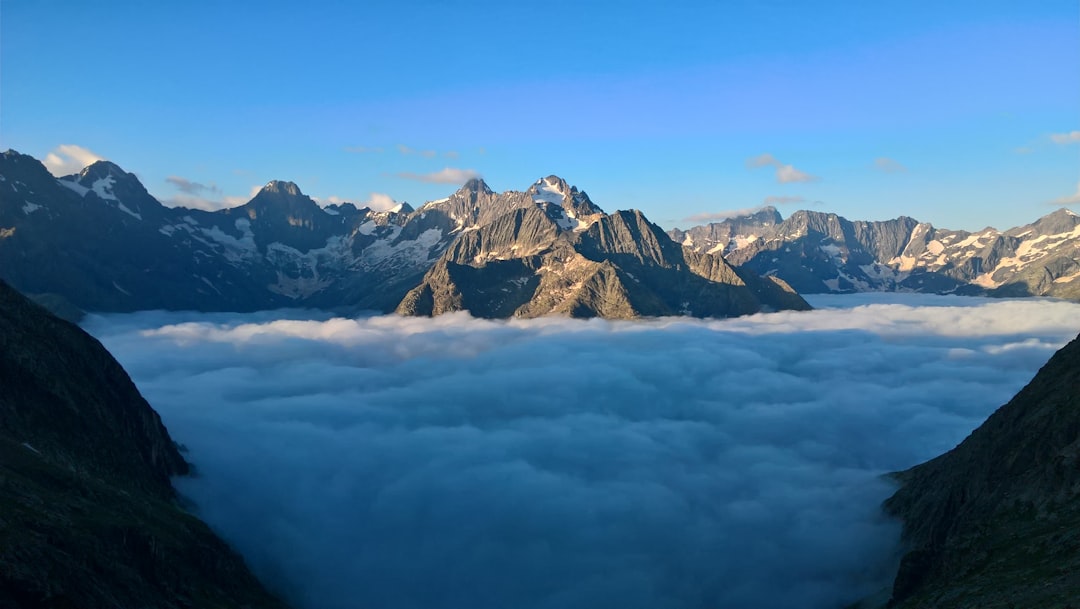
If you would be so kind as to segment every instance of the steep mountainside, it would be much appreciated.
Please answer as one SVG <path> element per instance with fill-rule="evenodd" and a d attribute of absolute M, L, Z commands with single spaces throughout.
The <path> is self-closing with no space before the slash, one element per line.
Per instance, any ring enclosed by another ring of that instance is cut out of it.
<path fill-rule="evenodd" d="M 722 254 L 735 266 L 782 278 L 801 292 L 904 291 L 1015 296 L 1049 296 L 1080 300 L 1080 216 L 1062 208 L 1029 225 L 1004 231 L 988 228 L 976 233 L 945 230 L 905 217 L 882 222 L 851 221 L 833 214 L 799 210 L 782 222 L 775 209 L 769 208 L 752 216 L 735 218 L 704 226 L 669 232 L 673 239 L 695 250 Z"/>
<path fill-rule="evenodd" d="M 536 183 L 526 194 L 531 201 L 481 226 L 469 226 L 425 276 L 423 282 L 407 294 L 396 311 L 405 315 L 432 315 L 461 310 L 483 317 L 533 317 L 554 314 L 582 317 L 629 318 L 666 315 L 733 316 L 773 309 L 809 309 L 807 303 L 782 282 L 734 270 L 721 257 L 684 250 L 638 211 L 622 211 L 607 215 L 583 193 L 553 176 Z"/>
<path fill-rule="evenodd" d="M 240 559 L 197 518 L 179 508 L 168 477 L 189 472 L 158 416 L 143 399 L 122 368 L 97 341 L 72 324 L 52 316 L 0 281 L 0 606 L 14 609 L 46 607 L 112 608 L 117 607 L 284 607 L 258 584 Z"/>
<path fill-rule="evenodd" d="M 35 158 L 9 151 L 0 156 L 0 276 L 28 295 L 50 295 L 84 310 L 127 311 L 155 308 L 244 311 L 289 306 L 349 307 L 355 309 L 391 309 L 414 284 L 454 237 L 418 217 L 406 232 L 410 209 L 379 213 L 347 204 L 321 208 L 290 182 L 270 181 L 247 205 L 215 212 L 165 207 L 150 196 L 134 176 L 103 160 L 75 175 L 56 180 Z"/>
<path fill-rule="evenodd" d="M 889 511 L 903 518 L 908 547 L 893 589 L 893 606 L 905 609 L 938 607 L 1027 608 L 1062 608 L 1076 605 L 1080 595 L 1080 337 L 1056 353 L 1023 390 L 997 411 L 954 450 L 896 476 L 904 486 L 885 504 Z"/>
<path fill-rule="evenodd" d="M 97 162 L 75 175 L 55 180 L 38 160 L 10 151 L 0 156 L 0 277 L 46 305 L 73 317 L 79 310 L 128 311 L 144 309 L 249 310 L 304 306 L 351 312 L 366 309 L 434 313 L 465 308 L 479 315 L 538 315 L 550 313 L 623 317 L 660 314 L 733 315 L 769 308 L 806 308 L 805 302 L 780 281 L 759 278 L 749 271 L 734 272 L 717 256 L 685 252 L 637 212 L 608 216 L 582 192 L 555 175 L 540 179 L 524 191 L 493 192 L 481 179 L 472 180 L 447 198 L 429 202 L 416 211 L 406 206 L 385 213 L 347 204 L 321 207 L 290 182 L 271 181 L 245 205 L 215 212 L 165 207 L 148 194 L 135 177 L 109 162 Z M 512 260 L 517 262 L 491 265 L 487 262 Z"/>

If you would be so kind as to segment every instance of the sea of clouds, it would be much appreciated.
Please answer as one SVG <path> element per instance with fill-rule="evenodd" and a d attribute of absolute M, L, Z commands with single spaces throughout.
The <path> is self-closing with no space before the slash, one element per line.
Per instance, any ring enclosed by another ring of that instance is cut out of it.
<path fill-rule="evenodd" d="M 674 318 L 637 322 L 553 319 L 502 322 L 451 315 L 431 319 L 384 316 L 345 320 L 309 310 L 246 315 L 149 312 L 91 317 L 86 325 L 122 362 L 198 470 L 198 476 L 174 481 L 201 516 L 237 548 L 265 581 L 301 609 L 408 608 L 833 608 L 890 586 L 898 555 L 899 526 L 882 515 L 879 505 L 895 489 L 880 475 L 914 465 L 953 447 L 1027 382 L 1052 353 L 1080 331 L 1080 305 L 1053 301 L 869 295 L 812 297 L 818 311 L 705 321 Z"/>

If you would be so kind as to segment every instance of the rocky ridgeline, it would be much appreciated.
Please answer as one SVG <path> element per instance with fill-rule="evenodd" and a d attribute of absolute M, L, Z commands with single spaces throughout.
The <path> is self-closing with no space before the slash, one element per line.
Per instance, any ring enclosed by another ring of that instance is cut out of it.
<path fill-rule="evenodd" d="M 810 308 L 784 281 L 730 268 L 721 256 L 685 250 L 638 212 L 605 213 L 583 192 L 555 176 L 543 177 L 524 191 L 493 192 L 482 180 L 471 180 L 450 196 L 419 207 L 380 212 L 348 203 L 321 207 L 291 182 L 271 181 L 245 205 L 213 212 L 163 206 L 146 192 L 135 176 L 106 161 L 94 163 L 79 174 L 55 179 L 37 159 L 11 151 L 0 157 L 0 277 L 53 308 L 111 311 L 154 309 L 246 311 L 299 306 L 350 312 L 369 310 L 431 315 L 462 309 L 486 318 L 554 314 L 624 318 L 661 315 L 731 316 L 767 310 Z"/>
<path fill-rule="evenodd" d="M 1003 231 L 990 228 L 974 233 L 939 229 L 907 217 L 882 222 L 850 221 L 835 214 L 800 210 L 784 220 L 773 207 L 754 214 L 689 229 L 669 231 L 671 238 L 694 250 L 722 254 L 736 267 L 782 278 L 801 293 L 880 291 L 903 291 L 1004 296 L 1050 296 L 1080 301 L 1080 216 L 1062 208 L 1031 224 Z"/>

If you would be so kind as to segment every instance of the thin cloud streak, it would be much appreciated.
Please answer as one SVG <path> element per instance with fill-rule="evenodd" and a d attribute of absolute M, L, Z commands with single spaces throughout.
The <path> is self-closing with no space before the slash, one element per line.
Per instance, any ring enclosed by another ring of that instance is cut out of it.
<path fill-rule="evenodd" d="M 1078 182 L 1076 192 L 1073 194 L 1055 199 L 1048 204 L 1058 206 L 1068 206 L 1080 204 L 1080 184 Z"/>
<path fill-rule="evenodd" d="M 775 175 L 777 182 L 782 184 L 791 183 L 803 183 L 820 181 L 821 178 L 797 169 L 792 165 L 783 163 L 770 153 L 765 153 L 751 158 L 746 161 L 746 166 L 752 169 L 768 166 L 775 168 Z"/>
<path fill-rule="evenodd" d="M 1072 131 L 1071 132 L 1057 133 L 1050 135 L 1050 138 L 1053 143 L 1061 145 L 1080 143 L 1080 130 Z"/>
<path fill-rule="evenodd" d="M 419 174 L 411 172 L 401 172 L 395 175 L 399 178 L 429 183 L 461 185 L 471 179 L 480 177 L 480 173 L 471 169 L 465 169 L 451 168 L 447 167 L 439 171 L 425 174 Z"/>
<path fill-rule="evenodd" d="M 879 157 L 875 159 L 874 164 L 875 168 L 885 173 L 902 173 L 907 172 L 907 167 L 893 159 L 885 157 Z"/>
<path fill-rule="evenodd" d="M 205 185 L 201 183 L 192 181 L 179 176 L 170 176 L 165 179 L 166 182 L 172 185 L 185 194 L 194 195 L 200 195 L 205 192 L 214 193 L 219 193 L 220 189 L 215 184 Z"/>
<path fill-rule="evenodd" d="M 246 315 L 150 312 L 90 317 L 86 325 L 123 363 L 201 474 L 175 482 L 206 520 L 240 550 L 255 570 L 300 609 L 343 609 L 358 606 L 616 608 L 751 606 L 764 609 L 837 607 L 887 586 L 894 572 L 899 530 L 878 508 L 893 489 L 878 476 L 947 451 L 1024 384 L 1049 355 L 1080 330 L 1080 304 L 874 294 L 810 299 L 820 310 L 711 321 L 672 318 L 645 322 L 560 319 L 488 321 L 457 314 L 428 319 L 386 316 L 347 320 L 299 310 Z"/>

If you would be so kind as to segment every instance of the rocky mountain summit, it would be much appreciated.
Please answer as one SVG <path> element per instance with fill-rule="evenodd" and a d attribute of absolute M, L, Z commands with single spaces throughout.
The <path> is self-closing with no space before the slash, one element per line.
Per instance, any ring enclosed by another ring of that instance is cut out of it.
<path fill-rule="evenodd" d="M 89 609 L 123 607 L 187 608 L 285 607 L 261 587 L 238 556 L 203 523 L 180 506 L 170 483 L 170 476 L 187 474 L 189 469 L 160 420 L 119 365 L 98 342 L 71 323 L 56 318 L 0 281 L 0 590 L 0 606 L 15 609 L 77 607 Z"/>
<path fill-rule="evenodd" d="M 904 609 L 939 607 L 1030 608 L 1062 608 L 1079 606 L 1080 595 L 1080 336 L 1055 354 L 1024 389 L 997 411 L 956 448 L 935 459 L 896 475 L 903 487 L 886 503 L 887 510 L 903 519 L 907 549 L 894 585 L 891 606 Z"/>
<path fill-rule="evenodd" d="M 738 217 L 684 231 L 676 229 L 668 233 L 674 240 L 694 250 L 722 254 L 736 267 L 782 278 L 801 293 L 877 291 L 901 291 L 1009 296 L 1049 296 L 1080 301 L 1080 216 L 1062 208 L 1026 226 L 1000 231 L 991 227 L 975 233 L 940 229 L 907 217 L 878 222 L 850 221 L 835 214 L 812 211 L 797 211 L 785 220 L 771 207 L 750 216 Z"/>
<path fill-rule="evenodd" d="M 299 306 L 350 312 L 371 310 L 430 315 L 462 309 L 487 318 L 552 314 L 627 318 L 648 315 L 729 316 L 766 310 L 810 308 L 784 281 L 730 268 L 721 256 L 685 250 L 637 211 L 607 214 L 583 192 L 555 175 L 542 178 L 523 191 L 494 192 L 481 180 L 473 179 L 448 197 L 427 203 L 415 210 L 407 206 L 380 212 L 348 203 L 321 207 L 292 182 L 271 181 L 245 205 L 213 212 L 165 207 L 147 193 L 135 176 L 103 160 L 74 175 L 56 179 L 35 158 L 9 151 L 0 156 L 0 277 L 51 307 L 103 311 L 173 309 L 246 311 Z"/>

